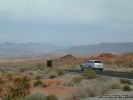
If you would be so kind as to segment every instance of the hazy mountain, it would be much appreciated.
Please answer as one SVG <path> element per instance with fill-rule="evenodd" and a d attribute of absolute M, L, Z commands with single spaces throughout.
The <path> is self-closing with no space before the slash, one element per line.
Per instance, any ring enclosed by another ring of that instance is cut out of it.
<path fill-rule="evenodd" d="M 14 56 L 12 57 L 27 56 L 36 56 L 54 53 L 55 52 L 59 52 L 57 51 L 64 50 L 62 48 L 53 44 L 49 44 L 35 43 L 19 44 L 8 42 L 4 42 L 6 43 L 0 43 L 0 56 L 3 57 L 10 57 Z"/>
<path fill-rule="evenodd" d="M 133 42 L 127 42 L 125 43 L 104 43 L 93 45 L 88 45 L 74 46 L 68 49 L 72 54 L 84 54 L 88 53 L 93 54 L 98 53 L 109 52 L 118 53 L 133 52 Z"/>
<path fill-rule="evenodd" d="M 56 45 L 52 44 L 33 43 L 22 44 L 18 44 L 9 42 L 4 42 L 6 43 L 0 43 L 0 57 L 15 57 L 36 56 L 54 55 L 71 53 L 72 54 L 78 55 L 87 54 L 87 55 L 92 54 L 107 52 L 119 53 L 132 52 L 133 52 L 133 42 L 119 43 L 104 43 L 93 45 L 87 45 L 75 46 L 68 48 L 60 47 Z"/>

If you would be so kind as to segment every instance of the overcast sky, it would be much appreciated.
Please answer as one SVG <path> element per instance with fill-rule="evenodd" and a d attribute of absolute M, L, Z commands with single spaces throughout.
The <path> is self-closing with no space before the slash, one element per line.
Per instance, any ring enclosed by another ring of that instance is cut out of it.
<path fill-rule="evenodd" d="M 8 41 L 18 43 L 38 42 L 47 43 L 52 43 L 58 45 L 67 46 L 72 45 L 91 44 L 95 44 L 105 42 L 133 42 L 133 0 L 0 0 L 0 42 L 4 42 Z"/>

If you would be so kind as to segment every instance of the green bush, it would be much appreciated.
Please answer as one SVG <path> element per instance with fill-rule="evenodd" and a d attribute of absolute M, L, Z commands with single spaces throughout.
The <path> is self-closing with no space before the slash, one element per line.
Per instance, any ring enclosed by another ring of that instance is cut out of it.
<path fill-rule="evenodd" d="M 121 84 L 125 84 L 132 85 L 132 82 L 128 80 L 124 79 L 121 79 L 119 80 Z"/>
<path fill-rule="evenodd" d="M 60 68 L 55 68 L 52 70 L 56 72 L 58 76 L 61 76 L 65 74 L 65 73 L 64 69 Z"/>
<path fill-rule="evenodd" d="M 89 79 L 95 79 L 96 77 L 96 72 L 94 70 L 88 69 L 90 70 L 85 70 L 82 74 L 83 77 Z"/>
<path fill-rule="evenodd" d="M 34 84 L 34 87 L 46 87 L 48 86 L 44 84 L 41 80 L 37 80 Z"/>
<path fill-rule="evenodd" d="M 29 90 L 31 87 L 30 83 L 30 79 L 26 77 L 22 77 L 24 78 L 17 78 L 14 80 L 14 84 L 15 88 L 11 90 L 13 91 L 10 92 L 12 92 L 14 96 L 19 97 L 23 96 L 21 97 L 23 97 L 29 94 L 30 92 L 30 90 Z"/>
<path fill-rule="evenodd" d="M 50 96 L 46 96 L 46 100 L 57 100 L 59 99 L 55 96 L 51 95 Z"/>
<path fill-rule="evenodd" d="M 20 67 L 19 72 L 22 73 L 28 70 L 27 68 L 21 68 Z"/>
<path fill-rule="evenodd" d="M 123 87 L 123 91 L 132 91 L 132 89 L 128 86 L 130 85 L 124 85 Z"/>
<path fill-rule="evenodd" d="M 17 98 L 21 98 L 22 96 L 22 98 L 30 94 L 30 90 L 31 86 L 30 83 L 30 79 L 26 77 L 18 78 L 16 78 L 12 79 L 10 75 L 9 75 L 6 80 L 6 81 L 1 79 L 0 82 L 0 99 L 5 100 L 17 100 Z"/>
<path fill-rule="evenodd" d="M 79 83 L 84 79 L 81 77 L 74 77 L 73 79 L 72 77 L 72 82 L 75 83 Z"/>

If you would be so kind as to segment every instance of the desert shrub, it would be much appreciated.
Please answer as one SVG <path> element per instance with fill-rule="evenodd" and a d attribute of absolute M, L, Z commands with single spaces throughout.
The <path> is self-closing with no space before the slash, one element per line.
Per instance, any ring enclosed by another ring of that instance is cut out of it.
<path fill-rule="evenodd" d="M 81 77 L 74 77 L 73 79 L 72 77 L 72 82 L 75 83 L 79 83 L 84 79 Z"/>
<path fill-rule="evenodd" d="M 41 93 L 35 93 L 33 94 L 32 94 L 28 96 L 25 98 L 23 99 L 26 100 L 46 100 L 45 95 Z"/>
<path fill-rule="evenodd" d="M 133 66 L 133 61 L 129 62 L 128 62 L 124 65 L 130 67 L 132 68 Z"/>
<path fill-rule="evenodd" d="M 90 70 L 85 70 L 82 74 L 83 77 L 89 79 L 95 79 L 96 77 L 96 72 L 94 70 L 88 69 Z"/>
<path fill-rule="evenodd" d="M 2 80 L 1 82 L 0 89 L 0 99 L 5 100 L 16 100 L 17 98 L 24 97 L 30 94 L 30 87 L 31 89 L 30 82 L 29 83 L 30 79 L 26 77 L 18 78 L 17 78 L 10 80 L 10 76 L 9 78 L 8 76 L 6 80 Z"/>
<path fill-rule="evenodd" d="M 21 68 L 20 67 L 19 72 L 22 73 L 26 71 L 28 71 L 28 69 L 26 68 Z"/>
<path fill-rule="evenodd" d="M 105 77 L 97 76 L 96 80 L 100 82 L 106 82 L 108 79 Z"/>
<path fill-rule="evenodd" d="M 38 80 L 34 83 L 34 87 L 46 87 L 48 86 L 41 81 L 42 80 Z"/>
<path fill-rule="evenodd" d="M 29 90 L 31 87 L 30 82 L 29 84 L 30 80 L 30 79 L 26 77 L 22 77 L 24 78 L 17 78 L 14 80 L 14 84 L 15 88 L 12 88 L 12 91 L 13 95 L 17 97 L 17 96 L 21 97 L 22 96 L 23 97 L 29 94 L 30 94 L 30 90 Z"/>
<path fill-rule="evenodd" d="M 76 65 L 71 65 L 70 68 L 72 69 L 76 68 Z"/>
<path fill-rule="evenodd" d="M 101 81 L 97 80 L 96 84 L 97 83 L 95 86 L 95 87 L 97 91 L 97 93 L 103 93 L 111 89 L 121 89 L 121 85 L 118 79 L 114 78 L 106 78 L 106 79 L 102 81 L 100 80 Z"/>
<path fill-rule="evenodd" d="M 50 79 L 56 78 L 57 77 L 57 73 L 55 72 L 50 72 L 48 76 Z"/>
<path fill-rule="evenodd" d="M 76 97 L 76 100 L 81 100 L 82 98 L 91 97 L 97 96 L 97 94 L 101 94 L 104 93 L 109 90 L 113 88 L 116 89 L 121 88 L 120 83 L 117 79 L 111 78 L 105 78 L 107 79 L 103 78 L 103 80 L 101 77 L 99 81 L 99 79 L 91 80 L 84 80 L 82 81 L 78 84 L 74 86 L 74 89 L 72 94 L 75 99 Z"/>
<path fill-rule="evenodd" d="M 128 80 L 124 79 L 121 79 L 119 80 L 121 84 L 127 84 L 132 85 L 132 82 Z"/>
<path fill-rule="evenodd" d="M 111 89 L 121 89 L 121 87 L 120 83 L 116 83 L 112 84 L 112 85 Z"/>
<path fill-rule="evenodd" d="M 51 95 L 47 96 L 46 95 L 46 100 L 57 100 L 59 99 L 55 96 Z"/>
<path fill-rule="evenodd" d="M 95 97 L 96 95 L 96 88 L 94 87 L 89 89 L 88 88 L 87 92 L 90 98 L 91 97 Z"/>
<path fill-rule="evenodd" d="M 73 99 L 71 100 L 80 100 L 84 98 L 87 98 L 88 96 L 87 92 L 83 89 L 85 88 L 80 87 L 76 87 L 76 88 L 73 93 L 72 96 Z"/>
<path fill-rule="evenodd" d="M 68 79 L 65 83 L 66 86 L 74 86 L 80 83 L 81 81 L 82 83 L 83 78 L 79 76 L 75 76 L 77 77 L 73 77 L 72 79 Z"/>
<path fill-rule="evenodd" d="M 120 60 L 117 60 L 116 62 L 115 60 L 115 64 L 120 67 L 121 66 L 125 63 L 124 62 Z"/>
<path fill-rule="evenodd" d="M 52 69 L 58 74 L 56 75 L 61 76 L 65 74 L 65 73 L 64 69 L 60 68 L 56 68 Z"/>
<path fill-rule="evenodd" d="M 123 87 L 123 91 L 131 91 L 132 90 L 129 85 L 124 85 Z"/>
<path fill-rule="evenodd" d="M 40 63 L 38 63 L 37 65 L 36 63 L 37 70 L 44 70 L 45 69 L 45 65 Z"/>
<path fill-rule="evenodd" d="M 50 71 L 48 72 L 53 72 L 57 73 L 58 76 L 61 76 L 65 74 L 65 73 L 64 69 L 60 68 L 53 68 L 48 70 Z"/>

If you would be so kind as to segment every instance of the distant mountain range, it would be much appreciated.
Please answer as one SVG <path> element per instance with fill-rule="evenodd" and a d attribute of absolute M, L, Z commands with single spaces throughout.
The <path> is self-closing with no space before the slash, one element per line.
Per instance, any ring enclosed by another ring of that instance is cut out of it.
<path fill-rule="evenodd" d="M 105 52 L 103 53 L 107 52 L 114 53 L 120 53 L 118 54 L 122 53 L 133 52 L 133 42 L 127 42 L 123 43 L 104 43 L 93 45 L 88 45 L 74 46 L 70 48 L 69 49 L 70 52 L 76 54 L 88 54 L 86 53 L 90 54 L 101 53 Z"/>
<path fill-rule="evenodd" d="M 93 45 L 88 45 L 74 46 L 66 48 L 64 47 L 60 47 L 56 45 L 50 44 L 35 43 L 19 44 L 8 42 L 4 42 L 6 43 L 0 43 L 0 57 L 21 57 L 30 56 L 28 57 L 33 56 L 41 56 L 58 54 L 62 54 L 65 53 L 63 54 L 70 53 L 76 55 L 89 54 L 87 55 L 93 54 L 106 52 L 119 53 L 133 52 L 133 42 L 119 43 L 104 43 Z"/>

